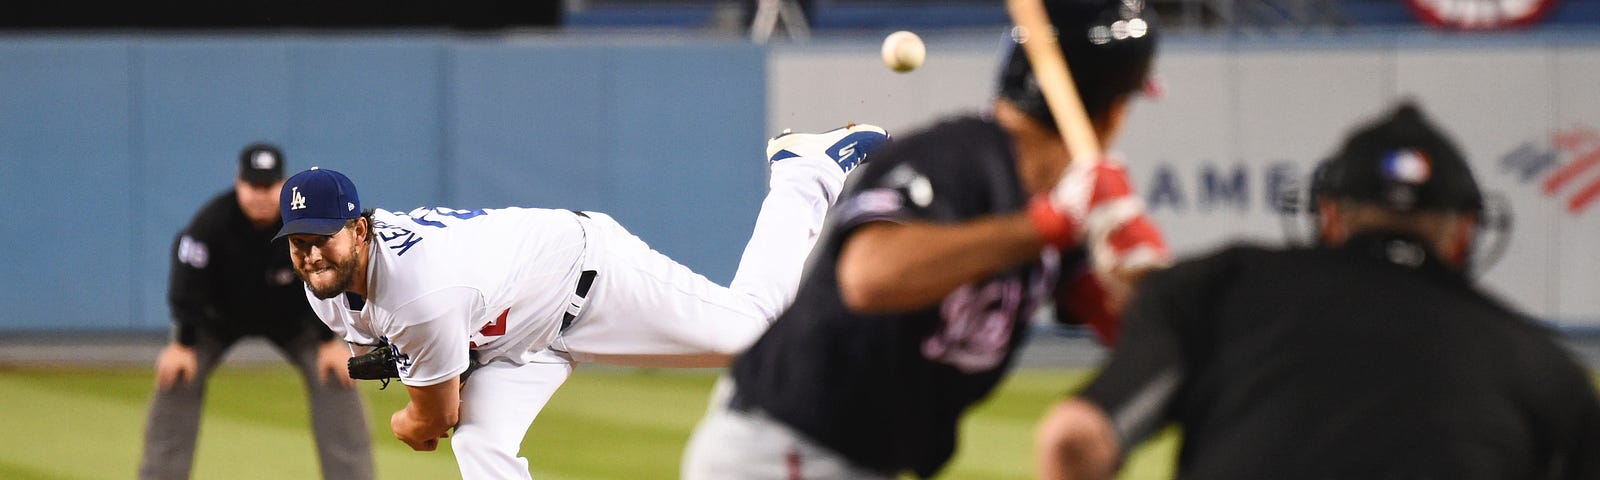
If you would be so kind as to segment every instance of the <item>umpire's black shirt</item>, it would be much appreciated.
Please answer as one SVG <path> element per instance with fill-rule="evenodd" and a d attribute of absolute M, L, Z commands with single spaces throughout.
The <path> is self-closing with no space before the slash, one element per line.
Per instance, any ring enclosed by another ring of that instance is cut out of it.
<path fill-rule="evenodd" d="M 937 305 L 904 314 L 864 315 L 849 312 L 841 299 L 835 270 L 842 243 L 854 228 L 873 221 L 917 221 L 952 222 L 1021 209 L 1027 199 L 1017 175 L 1009 138 L 993 123 L 970 117 L 947 122 L 882 147 L 852 178 L 830 216 L 792 307 L 729 369 L 737 387 L 733 408 L 758 409 L 857 465 L 890 474 L 910 469 L 925 477 L 937 472 L 954 452 L 958 419 L 966 409 L 989 393 L 1005 373 L 1027 330 L 1027 319 L 1053 288 L 1057 267 L 1054 254 L 957 289 Z"/>
<path fill-rule="evenodd" d="M 282 221 L 264 229 L 257 229 L 240 209 L 236 194 L 231 190 L 212 198 L 194 217 L 174 241 L 168 291 L 168 299 L 177 327 L 177 340 L 184 345 L 194 345 L 198 330 L 228 342 L 246 335 L 260 335 L 279 340 L 287 340 L 308 329 L 318 331 L 321 338 L 330 340 L 334 336 L 311 311 L 301 282 L 293 272 L 285 240 L 272 241 Z"/>
<path fill-rule="evenodd" d="M 1302 479 L 1490 479 L 1596 478 L 1600 471 L 1600 408 L 1587 374 L 1541 328 L 1480 293 L 1464 277 L 1440 264 L 1420 243 L 1401 236 L 1362 235 L 1340 248 L 1278 251 L 1238 247 L 1148 276 L 1125 318 L 1125 333 L 1107 367 L 1082 395 L 1108 412 L 1126 448 L 1166 421 L 1178 421 L 1184 429 L 1179 474 L 1186 479 L 1287 478 Z"/>

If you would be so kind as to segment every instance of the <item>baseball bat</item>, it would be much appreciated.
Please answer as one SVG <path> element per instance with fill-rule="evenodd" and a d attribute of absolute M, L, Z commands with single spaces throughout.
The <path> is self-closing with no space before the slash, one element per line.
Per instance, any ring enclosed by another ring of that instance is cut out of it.
<path fill-rule="evenodd" d="M 1057 33 L 1050 23 L 1042 0 L 1007 0 L 1007 9 L 1015 25 L 1021 29 L 1022 47 L 1033 69 L 1033 73 L 1073 162 L 1082 162 L 1081 167 L 1092 167 L 1103 160 L 1100 144 L 1070 74 L 1069 67 L 1058 44 Z M 1143 275 L 1156 267 L 1152 265 L 1132 270 L 1117 270 L 1106 272 L 1123 286 L 1136 284 Z"/>
<path fill-rule="evenodd" d="M 1058 45 L 1057 35 L 1041 0 L 1007 0 L 1007 10 L 1019 31 L 1022 48 L 1032 67 L 1033 73 L 1073 162 L 1099 162 L 1101 155 L 1100 144 L 1083 106 L 1074 82 L 1072 81 L 1069 67 Z"/>

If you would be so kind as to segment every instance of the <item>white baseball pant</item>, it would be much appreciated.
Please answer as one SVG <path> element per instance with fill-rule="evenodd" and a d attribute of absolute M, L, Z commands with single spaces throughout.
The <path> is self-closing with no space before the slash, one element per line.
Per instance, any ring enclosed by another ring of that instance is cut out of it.
<path fill-rule="evenodd" d="M 492 362 L 474 373 L 463 388 L 461 419 L 451 441 L 463 479 L 531 479 L 526 460 L 518 455 L 521 442 L 536 415 L 579 362 L 593 362 L 656 367 L 710 367 L 724 365 L 731 356 L 747 348 L 794 298 L 806 258 L 820 231 L 825 213 L 842 188 L 844 173 L 830 159 L 800 157 L 772 164 L 769 190 L 731 287 L 722 287 L 651 248 L 607 215 L 588 212 L 580 219 L 586 238 L 584 269 L 598 272 L 575 320 L 536 361 L 520 365 L 502 361 Z"/>
<path fill-rule="evenodd" d="M 750 345 L 794 298 L 804 264 L 820 230 L 826 212 L 842 185 L 843 174 L 830 159 L 792 158 L 772 164 L 771 185 L 731 286 L 725 288 L 654 250 L 607 215 L 592 213 L 580 221 L 588 237 L 583 269 L 599 272 L 583 309 L 573 324 L 551 346 L 578 361 L 653 367 L 718 367 Z"/>

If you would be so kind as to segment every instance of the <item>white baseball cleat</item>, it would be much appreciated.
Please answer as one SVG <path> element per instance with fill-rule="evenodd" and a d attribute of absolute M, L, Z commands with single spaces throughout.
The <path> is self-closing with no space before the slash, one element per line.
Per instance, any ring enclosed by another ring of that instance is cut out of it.
<path fill-rule="evenodd" d="M 779 135 L 769 140 L 767 148 L 768 162 L 776 162 L 788 158 L 803 157 L 826 158 L 836 164 L 843 172 L 848 172 L 867 160 L 868 154 L 873 150 L 886 143 L 889 137 L 885 130 L 874 125 L 853 123 L 840 128 L 820 133 L 794 133 L 790 130 L 786 129 Z"/>

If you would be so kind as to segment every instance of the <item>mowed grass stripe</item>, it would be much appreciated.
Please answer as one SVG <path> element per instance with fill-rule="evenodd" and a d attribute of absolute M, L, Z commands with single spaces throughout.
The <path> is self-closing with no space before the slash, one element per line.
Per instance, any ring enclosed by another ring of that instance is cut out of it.
<path fill-rule="evenodd" d="M 7 372 L 0 375 L 0 409 L 7 434 L 0 443 L 1 478 L 129 478 L 135 476 L 134 466 L 139 450 L 135 441 L 142 437 L 143 407 L 125 399 L 108 400 L 104 397 L 56 391 L 25 379 L 20 381 Z M 108 469 L 106 465 L 123 465 L 121 469 Z M 73 381 L 68 374 L 62 382 Z"/>
<path fill-rule="evenodd" d="M 943 477 L 978 480 L 1028 478 L 1033 469 L 1032 440 L 1035 424 L 1046 409 L 1064 396 L 1068 390 L 1088 377 L 1080 373 L 1056 370 L 1020 370 L 1009 376 L 988 399 L 978 405 L 963 419 L 960 443 L 951 464 L 944 473 Z"/>
<path fill-rule="evenodd" d="M 522 448 L 540 480 L 605 480 L 621 478 L 675 478 L 685 439 L 703 413 L 715 372 L 579 368 L 536 422 Z M 0 441 L 0 479 L 89 479 L 132 478 L 136 471 L 153 374 L 149 368 L 34 368 L 0 367 L 0 424 L 13 434 Z M 287 366 L 225 366 L 216 374 L 208 400 L 195 478 L 314 478 L 318 475 L 300 378 Z M 975 408 L 964 422 L 964 434 L 957 456 L 941 478 L 964 479 L 1028 478 L 1032 463 L 1032 426 L 1047 407 L 1090 377 L 1084 370 L 1022 370 L 1011 376 L 989 400 Z M 388 433 L 388 417 L 406 402 L 405 389 L 396 383 L 383 392 L 371 381 L 363 384 L 379 476 L 386 479 L 459 478 L 447 443 L 437 452 L 412 452 Z M 1159 438 L 1140 447 L 1125 465 L 1121 480 L 1171 478 L 1178 431 L 1169 428 Z"/>
<path fill-rule="evenodd" d="M 716 371 L 696 371 L 618 370 L 580 367 L 554 397 L 535 422 L 523 444 L 522 452 L 529 460 L 536 478 L 544 478 L 550 474 L 563 475 L 573 479 L 676 478 L 683 447 L 693 427 L 703 415 Z"/>
<path fill-rule="evenodd" d="M 685 441 L 702 415 L 717 372 L 580 368 L 556 395 L 529 432 L 522 450 L 540 480 L 609 480 L 621 478 L 675 478 Z M 103 479 L 135 476 L 153 373 L 147 368 L 13 368 L 0 371 L 0 411 L 7 412 L 3 422 L 17 435 L 0 443 L 0 478 Z M 312 445 L 304 386 L 289 366 L 223 366 L 211 384 L 195 467 L 195 478 L 259 479 L 316 478 L 320 475 Z M 989 400 L 975 408 L 964 422 L 962 445 L 942 477 L 979 480 L 1028 478 L 1032 468 L 1032 436 L 1035 423 L 1047 407 L 1089 378 L 1081 370 L 1023 370 L 1013 374 Z M 437 452 L 412 452 L 388 432 L 388 416 L 407 402 L 404 387 L 396 383 L 380 392 L 374 382 L 360 386 L 365 399 L 380 479 L 460 478 L 447 440 Z M 1172 435 L 1140 451 L 1155 451 L 1132 458 L 1122 479 L 1170 478 L 1172 449 L 1176 442 Z"/>
<path fill-rule="evenodd" d="M 42 478 L 97 479 L 136 477 L 153 374 L 149 369 L 43 369 L 0 371 L 0 409 L 9 412 L 6 423 L 16 431 L 37 432 L 0 443 L 0 478 Z M 264 479 L 317 478 L 321 475 L 312 443 L 304 387 L 292 369 L 285 367 L 222 368 L 216 373 L 208 392 L 193 472 L 193 478 Z M 383 412 L 382 437 L 373 436 L 380 478 L 449 478 L 459 476 L 450 453 L 424 455 L 413 452 L 389 436 L 387 411 Z"/>
<path fill-rule="evenodd" d="M 11 464 L 0 459 L 0 473 L 4 473 L 7 480 L 63 480 L 72 478 L 35 470 L 26 466 Z"/>
<path fill-rule="evenodd" d="M 990 399 L 974 408 L 963 421 L 962 435 L 956 456 L 943 474 L 942 478 L 982 480 L 1032 478 L 1034 461 L 1032 441 L 1037 423 L 1049 408 L 1088 381 L 1092 372 L 1088 370 L 1025 369 L 1015 372 L 1001 385 Z M 1118 478 L 1124 480 L 1164 479 L 1172 478 L 1172 460 L 1176 450 L 1177 440 L 1175 429 L 1168 435 L 1147 443 L 1132 454 Z"/>

